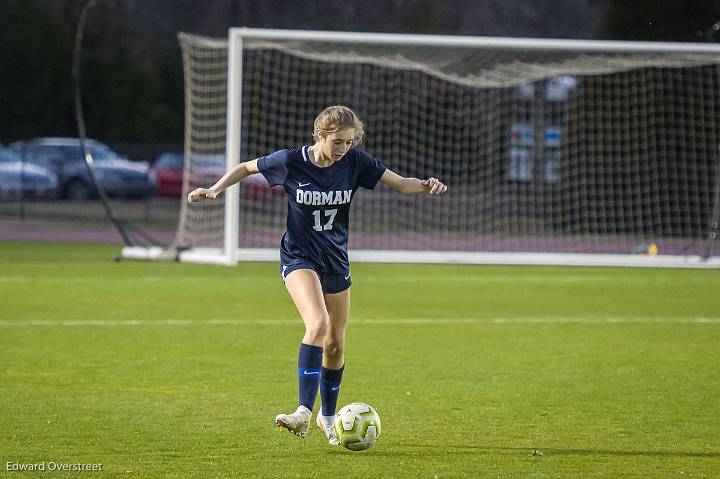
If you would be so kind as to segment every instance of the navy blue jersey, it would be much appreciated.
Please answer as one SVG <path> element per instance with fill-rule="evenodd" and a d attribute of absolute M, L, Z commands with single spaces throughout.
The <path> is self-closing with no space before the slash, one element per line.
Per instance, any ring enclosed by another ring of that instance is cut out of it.
<path fill-rule="evenodd" d="M 281 150 L 258 159 L 258 168 L 271 186 L 283 185 L 287 195 L 288 205 L 287 230 L 282 239 L 281 250 L 284 255 L 311 262 L 325 271 L 339 273 L 347 272 L 349 267 L 347 250 L 350 204 L 358 187 L 373 189 L 387 168 L 381 162 L 364 151 L 351 148 L 342 159 L 325 168 L 316 166 L 309 158 L 309 145 L 298 149 Z"/>

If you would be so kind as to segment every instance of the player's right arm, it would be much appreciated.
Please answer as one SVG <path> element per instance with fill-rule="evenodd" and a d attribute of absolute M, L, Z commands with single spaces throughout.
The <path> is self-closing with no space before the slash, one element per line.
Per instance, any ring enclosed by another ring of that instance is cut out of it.
<path fill-rule="evenodd" d="M 229 187 L 241 181 L 252 174 L 259 173 L 258 164 L 258 159 L 240 163 L 234 167 L 218 180 L 214 185 L 209 188 L 198 188 L 189 193 L 187 199 L 188 203 L 193 203 L 198 202 L 204 199 L 214 199 L 223 191 Z"/>

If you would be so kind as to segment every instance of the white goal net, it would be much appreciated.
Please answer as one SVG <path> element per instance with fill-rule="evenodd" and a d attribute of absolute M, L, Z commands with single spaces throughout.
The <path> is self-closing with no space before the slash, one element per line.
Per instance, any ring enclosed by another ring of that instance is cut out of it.
<path fill-rule="evenodd" d="M 720 143 L 720 45 L 481 38 L 232 29 L 227 42 L 181 34 L 186 80 L 186 189 L 212 184 L 225 167 L 281 149 L 310 143 L 313 117 L 327 105 L 342 104 L 353 108 L 366 123 L 367 136 L 361 146 L 399 174 L 421 178 L 437 176 L 450 186 L 447 195 L 434 198 L 401 195 L 382 186 L 358 194 L 351 213 L 351 260 L 571 264 L 717 265 L 713 239 L 717 231 Z M 286 200 L 282 191 L 270 190 L 260 176 L 228 191 L 227 200 L 183 207 L 176 245 L 209 254 L 228 264 L 240 259 L 274 259 L 285 224 Z"/>

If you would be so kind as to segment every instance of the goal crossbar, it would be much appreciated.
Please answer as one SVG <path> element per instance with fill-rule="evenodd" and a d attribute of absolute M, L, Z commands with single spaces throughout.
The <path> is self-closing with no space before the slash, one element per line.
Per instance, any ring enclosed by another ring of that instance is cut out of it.
<path fill-rule="evenodd" d="M 500 49 L 548 50 L 600 52 L 656 52 L 703 53 L 720 54 L 720 45 L 703 43 L 632 41 L 552 39 L 540 38 L 489 37 L 479 36 L 443 35 L 350 32 L 272 29 L 237 27 L 229 29 L 230 44 L 239 38 L 252 39 L 287 40 L 298 40 L 312 42 L 334 42 L 348 44 L 371 44 L 444 47 L 451 48 L 473 48 L 482 47 Z"/>

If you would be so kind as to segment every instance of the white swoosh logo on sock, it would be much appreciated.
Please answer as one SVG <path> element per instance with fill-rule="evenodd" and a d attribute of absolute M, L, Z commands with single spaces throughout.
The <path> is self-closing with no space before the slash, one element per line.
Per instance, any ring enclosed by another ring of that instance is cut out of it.
<path fill-rule="evenodd" d="M 317 375 L 315 374 L 319 375 L 321 373 L 317 372 L 313 372 L 303 371 L 303 374 L 306 375 Z"/>
<path fill-rule="evenodd" d="M 336 387 L 332 387 L 331 389 L 332 391 L 336 391 L 339 390 L 340 387 L 338 386 Z"/>

